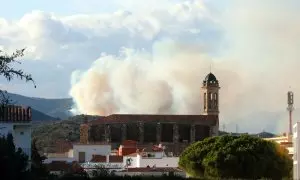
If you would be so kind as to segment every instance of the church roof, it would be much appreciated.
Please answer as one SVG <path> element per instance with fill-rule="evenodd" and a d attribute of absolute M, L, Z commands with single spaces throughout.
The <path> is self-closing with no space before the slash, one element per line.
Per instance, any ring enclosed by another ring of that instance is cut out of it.
<path fill-rule="evenodd" d="M 205 77 L 205 81 L 217 81 L 217 79 L 214 74 L 210 73 Z"/>
<path fill-rule="evenodd" d="M 173 122 L 185 124 L 189 124 L 193 123 L 200 124 L 209 125 L 213 125 L 217 122 L 218 118 L 218 116 L 214 115 L 165 115 L 145 114 L 113 114 L 103 118 L 89 122 L 89 125 L 106 124 L 111 124 L 115 123 L 119 124 L 126 123 L 137 123 L 141 122 L 146 123 L 156 123 L 160 122 L 162 123 L 167 122 L 171 123 Z"/>
<path fill-rule="evenodd" d="M 215 75 L 211 73 L 209 73 L 205 78 L 203 82 L 203 85 L 218 85 L 218 81 Z"/>

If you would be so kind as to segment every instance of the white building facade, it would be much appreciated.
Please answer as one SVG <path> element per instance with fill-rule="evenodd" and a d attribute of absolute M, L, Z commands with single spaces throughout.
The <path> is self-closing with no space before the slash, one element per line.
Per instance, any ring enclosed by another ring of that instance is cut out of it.
<path fill-rule="evenodd" d="M 123 160 L 124 166 L 126 166 L 128 168 L 140 168 L 153 167 L 160 168 L 158 167 L 165 168 L 169 167 L 176 168 L 178 167 L 179 157 L 168 157 L 162 152 L 154 152 L 156 153 L 150 152 L 155 155 L 152 157 L 148 157 L 143 155 L 143 153 L 135 153 L 131 155 L 125 156 L 124 156 Z"/>
<path fill-rule="evenodd" d="M 300 162 L 299 153 L 300 137 L 300 122 L 297 122 L 293 127 L 293 144 L 294 148 L 293 163 L 293 179 L 300 179 L 300 168 L 299 164 Z M 299 137 L 298 135 L 299 133 Z"/>
<path fill-rule="evenodd" d="M 8 107 L 4 107 L 0 110 L 2 111 L 0 115 L 0 136 L 7 136 L 8 134 L 12 134 L 16 148 L 20 148 L 22 149 L 24 153 L 28 155 L 29 159 L 31 158 L 31 108 L 29 107 L 15 106 L 6 106 Z"/>
<path fill-rule="evenodd" d="M 94 155 L 99 155 L 106 156 L 110 154 L 111 152 L 111 145 L 109 144 L 73 144 L 73 156 L 74 160 L 80 163 L 86 162 L 90 162 Z"/>

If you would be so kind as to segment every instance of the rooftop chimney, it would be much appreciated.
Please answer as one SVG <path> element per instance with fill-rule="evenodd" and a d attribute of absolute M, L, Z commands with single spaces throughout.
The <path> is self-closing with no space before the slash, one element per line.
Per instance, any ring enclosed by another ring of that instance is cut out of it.
<path fill-rule="evenodd" d="M 88 123 L 87 118 L 88 117 L 84 116 L 84 123 L 80 125 L 80 144 L 88 144 L 88 140 L 89 126 L 87 123 Z"/>

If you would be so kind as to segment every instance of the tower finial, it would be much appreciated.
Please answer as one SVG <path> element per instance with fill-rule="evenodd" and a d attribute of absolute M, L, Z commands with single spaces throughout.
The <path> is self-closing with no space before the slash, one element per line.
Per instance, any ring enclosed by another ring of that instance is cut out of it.
<path fill-rule="evenodd" d="M 212 65 L 210 62 L 210 72 L 211 74 Z"/>

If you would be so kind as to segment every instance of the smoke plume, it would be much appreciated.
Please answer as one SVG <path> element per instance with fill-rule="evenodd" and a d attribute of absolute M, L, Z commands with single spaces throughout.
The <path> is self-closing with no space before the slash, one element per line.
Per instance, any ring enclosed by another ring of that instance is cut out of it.
<path fill-rule="evenodd" d="M 234 130 L 235 124 L 239 124 L 239 131 L 260 131 L 264 130 L 275 131 L 287 131 L 286 95 L 290 85 L 295 94 L 295 103 L 299 102 L 300 86 L 297 82 L 300 53 L 299 48 L 300 36 L 299 32 L 300 26 L 299 21 L 295 20 L 294 15 L 295 11 L 290 9 L 290 4 L 284 6 L 280 3 L 269 5 L 260 1 L 250 1 L 254 3 L 246 4 L 236 3 L 230 10 L 219 14 L 217 18 L 224 28 L 224 38 L 226 42 L 219 42 L 228 46 L 222 50 L 221 56 L 215 57 L 209 55 L 200 47 L 193 45 L 189 45 L 173 40 L 161 40 L 153 44 L 152 52 L 123 48 L 118 56 L 104 54 L 92 64 L 86 72 L 73 72 L 72 88 L 70 93 L 76 103 L 76 109 L 81 113 L 100 115 L 107 115 L 115 113 L 132 113 L 137 114 L 141 113 L 154 114 L 201 114 L 202 100 L 200 92 L 201 84 L 212 64 L 212 70 L 220 82 L 220 124 L 226 124 L 227 130 Z M 296 118 L 300 115 L 296 109 Z"/>

